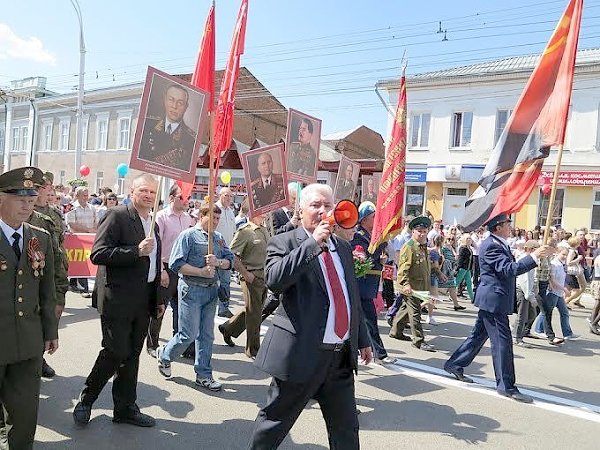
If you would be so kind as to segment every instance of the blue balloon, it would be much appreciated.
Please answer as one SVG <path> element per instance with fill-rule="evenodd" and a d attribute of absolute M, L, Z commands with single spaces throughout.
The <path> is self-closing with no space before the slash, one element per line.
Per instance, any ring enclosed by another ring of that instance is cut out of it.
<path fill-rule="evenodd" d="M 118 175 L 122 178 L 126 176 L 128 172 L 128 168 L 127 164 L 123 163 L 122 163 L 117 166 L 117 171 Z"/>

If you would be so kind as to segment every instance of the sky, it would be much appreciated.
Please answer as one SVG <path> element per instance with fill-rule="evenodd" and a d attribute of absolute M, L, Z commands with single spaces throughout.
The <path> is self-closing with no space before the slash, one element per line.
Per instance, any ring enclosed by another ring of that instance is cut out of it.
<path fill-rule="evenodd" d="M 567 4 L 567 0 L 423 0 L 419 2 L 400 0 L 305 0 L 298 2 L 283 0 L 250 0 L 245 52 L 241 62 L 286 106 L 323 119 L 323 135 L 366 125 L 385 136 L 388 113 L 375 92 L 376 81 L 399 77 L 403 54 L 408 58 L 407 75 L 480 62 L 503 57 L 541 53 Z M 152 0 L 79 0 L 83 16 L 86 58 L 85 90 L 143 81 L 149 65 L 172 74 L 192 73 L 211 0 L 171 0 L 167 2 Z M 34 76 L 47 77 L 47 89 L 62 93 L 73 92 L 78 84 L 79 60 L 79 25 L 71 0 L 19 0 L 10 8 L 2 8 L 0 19 L 0 88 L 9 86 L 11 80 Z M 216 0 L 217 70 L 225 66 L 240 0 Z M 600 0 L 585 0 L 579 49 L 600 47 Z M 252 95 L 240 80 L 237 95 Z"/>

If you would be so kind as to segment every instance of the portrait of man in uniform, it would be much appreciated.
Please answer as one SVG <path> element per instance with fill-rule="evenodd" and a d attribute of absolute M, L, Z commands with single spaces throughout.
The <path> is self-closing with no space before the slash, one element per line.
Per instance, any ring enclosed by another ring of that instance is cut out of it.
<path fill-rule="evenodd" d="M 316 182 L 316 176 L 318 164 L 318 151 L 320 143 L 320 137 L 321 121 L 294 110 L 290 109 L 288 117 L 288 129 L 286 142 L 287 162 L 286 170 L 290 179 L 309 183 Z"/>
<path fill-rule="evenodd" d="M 379 189 L 381 175 L 380 173 L 376 173 L 372 175 L 362 175 L 362 184 L 361 188 L 362 192 L 361 198 L 361 202 L 369 201 L 376 205 L 377 203 L 377 197 Z"/>
<path fill-rule="evenodd" d="M 150 67 L 142 101 L 130 167 L 161 175 L 182 179 L 180 174 L 195 174 L 198 152 L 202 136 L 202 124 L 205 114 L 205 93 L 185 84 L 181 80 L 159 72 Z"/>
<path fill-rule="evenodd" d="M 337 176 L 334 193 L 334 198 L 335 202 L 346 199 L 354 201 L 354 194 L 359 175 L 360 165 L 345 157 L 342 157 L 340 161 L 338 174 Z"/>
<path fill-rule="evenodd" d="M 250 216 L 252 217 L 257 214 L 264 214 L 288 204 L 287 179 L 284 169 L 284 157 L 282 144 L 277 144 L 247 152 L 241 155 L 247 187 L 250 206 Z"/>

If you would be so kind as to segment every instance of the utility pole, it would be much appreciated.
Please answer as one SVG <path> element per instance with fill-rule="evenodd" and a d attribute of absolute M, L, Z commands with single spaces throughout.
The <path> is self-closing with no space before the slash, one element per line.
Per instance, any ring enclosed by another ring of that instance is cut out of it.
<path fill-rule="evenodd" d="M 79 169 L 81 165 L 83 142 L 83 108 L 84 86 L 85 62 L 85 55 L 86 51 L 85 47 L 83 25 L 82 15 L 78 0 L 70 0 L 72 5 L 76 12 L 78 19 L 80 32 L 79 37 L 80 56 L 79 81 L 76 118 L 77 118 L 76 142 L 75 157 L 75 177 L 79 177 Z"/>

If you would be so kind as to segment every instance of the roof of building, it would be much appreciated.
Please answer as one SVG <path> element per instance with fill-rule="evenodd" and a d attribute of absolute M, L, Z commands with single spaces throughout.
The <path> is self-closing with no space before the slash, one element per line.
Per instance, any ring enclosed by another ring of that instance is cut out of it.
<path fill-rule="evenodd" d="M 375 131 L 363 125 L 362 125 L 349 130 L 331 133 L 322 137 L 322 141 L 328 144 L 339 152 L 352 159 L 384 159 L 384 144 L 383 137 Z"/>
<path fill-rule="evenodd" d="M 407 76 L 409 85 L 446 79 L 453 79 L 465 77 L 484 77 L 504 75 L 527 74 L 531 72 L 536 66 L 541 58 L 541 54 L 532 54 L 491 60 L 469 65 L 454 67 Z M 593 48 L 578 50 L 576 58 L 576 67 L 580 68 L 600 65 L 600 48 Z M 398 87 L 398 79 L 380 80 L 377 85 L 383 87 L 391 87 L 395 89 Z"/>

